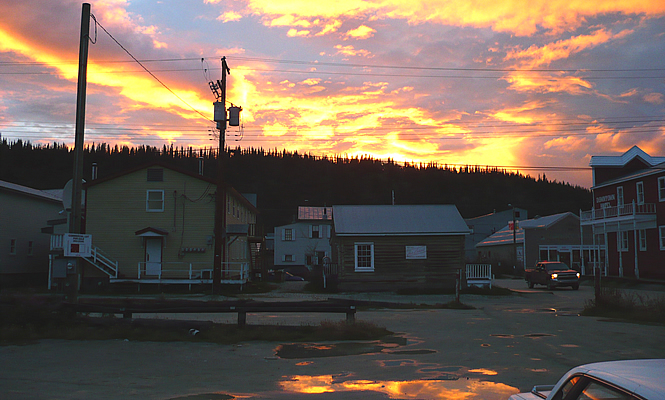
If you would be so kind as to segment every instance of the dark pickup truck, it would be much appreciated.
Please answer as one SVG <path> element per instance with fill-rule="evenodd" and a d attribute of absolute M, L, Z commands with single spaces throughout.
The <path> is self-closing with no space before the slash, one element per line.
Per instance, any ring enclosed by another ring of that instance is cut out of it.
<path fill-rule="evenodd" d="M 576 271 L 569 268 L 565 263 L 556 261 L 541 261 L 536 263 L 535 269 L 525 269 L 525 279 L 529 288 L 533 288 L 535 284 L 546 285 L 550 289 L 557 287 L 570 286 L 573 290 L 577 290 L 579 287 L 579 280 L 580 274 Z"/>

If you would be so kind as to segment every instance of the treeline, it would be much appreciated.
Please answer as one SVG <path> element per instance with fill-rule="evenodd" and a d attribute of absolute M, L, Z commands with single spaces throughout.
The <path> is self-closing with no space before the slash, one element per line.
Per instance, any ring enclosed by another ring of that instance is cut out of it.
<path fill-rule="evenodd" d="M 465 218 L 473 217 L 507 209 L 509 204 L 527 209 L 530 217 L 569 211 L 576 213 L 581 209 L 591 209 L 592 200 L 589 190 L 561 182 L 549 181 L 545 175 L 534 177 L 490 167 L 471 166 L 459 167 L 430 163 L 404 164 L 365 157 L 318 157 L 286 151 L 236 148 L 229 151 L 229 157 L 225 158 L 228 183 L 243 193 L 256 193 L 263 222 L 268 228 L 292 222 L 299 205 L 325 206 L 348 204 L 391 204 L 394 199 L 395 204 L 455 204 Z M 61 144 L 36 145 L 18 140 L 10 143 L 5 139 L 0 142 L 0 180 L 11 182 L 40 189 L 62 188 L 73 175 L 74 151 Z M 198 171 L 199 159 L 203 159 L 205 176 L 216 179 L 217 163 L 217 150 L 212 148 L 201 149 L 145 146 L 133 147 L 90 144 L 84 150 L 84 179 L 90 180 L 92 162 L 97 164 L 100 178 L 155 161 L 159 161 L 194 172 Z"/>

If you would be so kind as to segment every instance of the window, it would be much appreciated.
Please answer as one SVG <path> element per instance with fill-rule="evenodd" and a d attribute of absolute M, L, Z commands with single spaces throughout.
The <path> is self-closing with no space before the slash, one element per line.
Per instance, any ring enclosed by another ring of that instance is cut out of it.
<path fill-rule="evenodd" d="M 147 171 L 147 181 L 150 182 L 163 182 L 163 169 L 159 168 L 148 168 Z"/>
<path fill-rule="evenodd" d="M 310 228 L 310 238 L 319 238 L 323 237 L 321 235 L 320 226 L 318 225 L 311 225 Z"/>
<path fill-rule="evenodd" d="M 621 207 L 622 206 L 624 205 L 624 193 L 623 188 L 624 187 L 620 186 L 618 187 L 617 188 L 617 206 Z"/>
<path fill-rule="evenodd" d="M 282 230 L 282 240 L 285 241 L 294 241 L 295 239 L 295 230 L 292 228 L 287 228 Z"/>
<path fill-rule="evenodd" d="M 284 255 L 283 256 L 283 261 L 286 262 L 295 262 L 295 256 L 291 254 L 286 254 Z"/>
<path fill-rule="evenodd" d="M 659 200 L 660 202 L 665 201 L 665 177 L 659 177 L 658 180 Z"/>
<path fill-rule="evenodd" d="M 355 249 L 354 253 L 355 257 L 355 272 L 370 272 L 374 271 L 374 247 L 373 243 L 355 243 L 354 247 Z"/>
<path fill-rule="evenodd" d="M 34 251 L 34 242 L 32 241 L 28 241 L 28 249 L 27 254 L 28 256 L 32 256 Z"/>
<path fill-rule="evenodd" d="M 628 394 L 595 381 L 591 381 L 582 391 L 575 399 L 582 400 L 602 399 L 613 400 L 633 400 L 636 398 Z"/>
<path fill-rule="evenodd" d="M 164 212 L 164 190 L 148 190 L 146 197 L 146 212 Z"/>
<path fill-rule="evenodd" d="M 628 239 L 628 231 L 620 231 L 622 232 L 617 232 L 617 246 L 619 251 L 627 251 L 628 249 L 629 244 Z"/>
<path fill-rule="evenodd" d="M 637 204 L 644 204 L 645 201 L 644 196 L 644 187 L 643 182 L 637 182 L 636 184 L 637 198 Z"/>
<path fill-rule="evenodd" d="M 659 229 L 659 234 L 660 250 L 665 250 L 665 226 L 660 226 Z"/>
<path fill-rule="evenodd" d="M 16 239 L 10 239 L 10 245 L 9 254 L 12 255 L 16 255 L 16 251 L 17 241 Z"/>
<path fill-rule="evenodd" d="M 647 249 L 647 243 L 646 234 L 646 230 L 643 229 L 638 231 L 639 233 L 639 245 L 640 251 L 646 251 Z"/>

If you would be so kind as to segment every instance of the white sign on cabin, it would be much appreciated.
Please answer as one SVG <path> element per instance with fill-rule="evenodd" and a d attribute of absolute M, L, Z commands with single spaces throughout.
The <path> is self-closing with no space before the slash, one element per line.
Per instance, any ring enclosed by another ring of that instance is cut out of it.
<path fill-rule="evenodd" d="M 66 233 L 63 238 L 64 256 L 67 257 L 91 257 L 92 253 L 92 235 L 88 234 L 78 234 Z"/>
<path fill-rule="evenodd" d="M 427 259 L 427 247 L 425 246 L 406 246 L 406 259 Z"/>

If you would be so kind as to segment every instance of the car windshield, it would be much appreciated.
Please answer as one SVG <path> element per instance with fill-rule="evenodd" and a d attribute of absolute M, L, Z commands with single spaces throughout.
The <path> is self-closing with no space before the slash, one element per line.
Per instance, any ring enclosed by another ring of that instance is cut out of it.
<path fill-rule="evenodd" d="M 546 267 L 547 271 L 560 271 L 567 270 L 569 269 L 567 265 L 563 263 L 553 263 L 551 264 L 547 264 Z"/>

